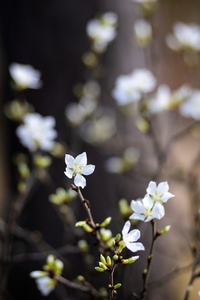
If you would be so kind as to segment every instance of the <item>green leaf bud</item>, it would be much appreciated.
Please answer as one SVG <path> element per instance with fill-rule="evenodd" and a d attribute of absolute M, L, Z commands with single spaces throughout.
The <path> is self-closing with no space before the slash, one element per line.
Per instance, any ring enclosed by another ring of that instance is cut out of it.
<path fill-rule="evenodd" d="M 123 285 L 120 283 L 118 283 L 114 285 L 114 289 L 117 289 L 121 287 Z"/>
<path fill-rule="evenodd" d="M 133 256 L 127 259 L 122 259 L 121 262 L 123 264 L 131 264 L 135 262 L 139 257 L 140 256 Z"/>
<path fill-rule="evenodd" d="M 115 238 L 115 241 L 116 243 L 119 242 L 121 238 L 121 234 L 117 234 Z"/>
<path fill-rule="evenodd" d="M 79 240 L 78 243 L 78 247 L 81 253 L 82 252 L 87 252 L 89 248 L 88 243 L 84 240 Z"/>
<path fill-rule="evenodd" d="M 86 223 L 86 221 L 79 221 L 74 225 L 77 227 L 83 227 Z"/>
<path fill-rule="evenodd" d="M 106 258 L 107 267 L 108 265 L 110 267 L 112 264 L 111 258 L 108 256 Z"/>
<path fill-rule="evenodd" d="M 169 225 L 165 226 L 159 233 L 161 235 L 162 235 L 170 231 L 171 226 Z"/>
<path fill-rule="evenodd" d="M 95 270 L 99 272 L 104 272 L 105 270 L 99 267 L 95 267 Z"/>
<path fill-rule="evenodd" d="M 52 159 L 48 156 L 39 155 L 35 155 L 33 161 L 35 166 L 40 169 L 41 168 L 46 168 L 50 166 L 52 162 Z"/>
<path fill-rule="evenodd" d="M 115 254 L 113 257 L 113 260 L 117 261 L 119 258 L 119 256 Z"/>
<path fill-rule="evenodd" d="M 112 219 L 113 218 L 109 217 L 105 219 L 100 225 L 101 227 L 105 227 L 109 225 Z"/>
<path fill-rule="evenodd" d="M 101 253 L 100 256 L 100 261 L 104 264 L 106 265 L 107 263 L 105 258 Z"/>
<path fill-rule="evenodd" d="M 78 281 L 83 283 L 85 280 L 85 279 L 82 275 L 78 275 L 77 278 Z"/>
<path fill-rule="evenodd" d="M 108 269 L 106 265 L 104 263 L 100 262 L 99 263 L 99 267 L 105 270 L 107 270 Z"/>

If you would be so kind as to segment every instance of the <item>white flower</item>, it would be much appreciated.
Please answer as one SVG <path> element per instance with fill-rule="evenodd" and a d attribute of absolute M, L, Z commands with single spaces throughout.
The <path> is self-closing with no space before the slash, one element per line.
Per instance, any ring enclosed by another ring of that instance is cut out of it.
<path fill-rule="evenodd" d="M 35 279 L 37 287 L 43 296 L 48 296 L 55 288 L 55 280 L 54 280 L 51 278 L 47 276 L 45 277 L 37 278 Z"/>
<path fill-rule="evenodd" d="M 154 114 L 155 113 L 159 113 L 168 110 L 175 109 L 185 100 L 190 96 L 192 92 L 191 88 L 187 85 L 185 84 L 183 85 L 179 88 L 172 92 L 169 87 L 169 86 L 163 84 L 159 86 L 157 91 L 154 97 L 153 97 L 147 101 L 147 106 L 150 113 Z"/>
<path fill-rule="evenodd" d="M 138 102 L 142 97 L 143 93 L 147 93 L 151 92 L 155 88 L 156 82 L 156 80 L 153 74 L 147 69 L 135 69 L 131 74 L 119 76 L 116 81 L 114 91 L 113 89 L 112 95 L 117 102 L 118 105 L 125 105 L 134 102 Z"/>
<path fill-rule="evenodd" d="M 37 287 L 43 296 L 48 296 L 51 292 L 55 288 L 57 281 L 49 277 L 49 273 L 45 271 L 34 271 L 30 273 L 30 276 L 35 279 Z"/>
<path fill-rule="evenodd" d="M 148 103 L 147 103 L 149 111 L 152 113 L 159 113 L 168 109 L 169 105 L 171 101 L 171 93 L 170 88 L 166 85 L 160 85 L 153 99 L 148 100 Z"/>
<path fill-rule="evenodd" d="M 83 189 L 86 185 L 86 181 L 82 174 L 85 175 L 89 175 L 93 173 L 95 168 L 95 166 L 90 164 L 88 166 L 87 163 L 87 156 L 85 152 L 81 153 L 83 154 L 80 154 L 75 158 L 68 154 L 65 155 L 66 170 L 65 170 L 64 174 L 69 178 L 75 177 L 74 180 L 74 184 L 78 187 L 82 187 Z"/>
<path fill-rule="evenodd" d="M 167 182 L 162 182 L 158 184 L 158 187 L 156 183 L 156 182 L 151 181 L 148 186 L 147 190 L 147 193 L 145 197 L 149 197 L 151 199 L 155 202 L 157 201 L 161 203 L 166 203 L 170 198 L 174 197 L 174 195 L 168 192 L 169 188 L 169 186 Z"/>
<path fill-rule="evenodd" d="M 176 51 L 187 50 L 200 51 L 200 26 L 196 24 L 186 24 L 182 22 L 176 22 L 173 28 L 173 34 L 168 35 L 166 38 L 166 42 L 169 47 L 173 50 Z"/>
<path fill-rule="evenodd" d="M 43 296 L 48 296 L 50 292 L 54 289 L 57 283 L 56 275 L 61 275 L 63 268 L 63 262 L 58 259 L 57 259 L 52 255 L 48 255 L 46 262 L 46 263 L 43 267 L 43 269 L 46 271 L 34 271 L 30 273 L 30 276 L 35 279 L 37 286 Z"/>
<path fill-rule="evenodd" d="M 53 148 L 55 141 L 53 140 L 57 137 L 57 133 L 56 131 L 53 127 L 55 126 L 55 120 L 52 116 L 42 117 L 40 114 L 34 113 L 30 114 L 26 114 L 24 118 L 24 124 L 19 126 L 16 131 L 16 133 L 20 140 L 22 144 L 26 147 L 31 151 L 36 151 L 34 150 L 40 149 L 45 151 L 49 151 Z"/>
<path fill-rule="evenodd" d="M 140 250 L 145 250 L 145 249 L 142 243 L 138 242 L 136 242 L 140 237 L 140 231 L 137 229 L 132 230 L 129 232 L 131 225 L 130 221 L 127 221 L 124 226 L 122 230 L 122 237 L 126 247 L 131 251 L 134 252 L 136 252 Z"/>
<path fill-rule="evenodd" d="M 143 47 L 148 46 L 152 39 L 152 29 L 151 24 L 147 21 L 143 19 L 139 19 L 141 20 L 137 20 L 134 24 L 134 30 L 136 42 L 137 42 L 139 46 Z"/>
<path fill-rule="evenodd" d="M 133 199 L 131 202 L 131 207 L 134 212 L 130 217 L 130 219 L 140 220 L 146 222 L 148 222 L 156 218 L 156 219 L 160 219 L 164 216 L 165 212 L 163 205 L 158 202 L 154 203 L 149 197 L 144 197 L 143 199 L 139 199 L 135 201 Z"/>
<path fill-rule="evenodd" d="M 30 65 L 25 65 L 16 63 L 12 63 L 9 67 L 9 71 L 12 78 L 15 83 L 17 88 L 20 89 L 32 88 L 33 89 L 39 89 L 42 85 L 42 83 L 40 79 L 41 75 L 41 72 L 37 70 L 36 70 Z"/>
<path fill-rule="evenodd" d="M 86 30 L 88 35 L 91 39 L 93 43 L 93 47 L 96 52 L 100 53 L 106 50 L 107 46 L 116 36 L 117 15 L 114 13 L 110 12 L 102 15 L 100 18 L 91 20 L 88 22 Z"/>
<path fill-rule="evenodd" d="M 200 120 L 200 90 L 195 90 L 191 95 L 191 97 L 186 101 L 182 104 L 181 105 L 179 108 L 181 115 L 185 117 L 189 117 L 194 119 L 198 121 Z"/>

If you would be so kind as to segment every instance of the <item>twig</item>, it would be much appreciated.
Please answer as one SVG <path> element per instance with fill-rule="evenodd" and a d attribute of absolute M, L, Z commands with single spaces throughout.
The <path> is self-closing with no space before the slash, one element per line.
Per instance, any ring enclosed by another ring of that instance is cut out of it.
<path fill-rule="evenodd" d="M 157 238 L 156 229 L 156 225 L 155 220 L 153 220 L 151 221 L 152 229 L 152 240 L 149 255 L 147 261 L 147 268 L 144 270 L 143 275 L 143 289 L 141 295 L 141 299 L 144 300 L 146 299 L 146 297 L 148 286 L 148 282 L 150 269 L 152 261 L 153 256 L 153 252 L 156 238 Z"/>
<path fill-rule="evenodd" d="M 92 295 L 93 299 L 97 299 L 99 297 L 99 293 L 92 285 L 85 281 L 84 280 L 83 284 L 79 284 L 71 281 L 67 279 L 62 277 L 62 276 L 57 275 L 55 278 L 60 282 L 67 286 L 68 287 L 74 289 L 79 290 L 83 292 L 90 293 Z"/>

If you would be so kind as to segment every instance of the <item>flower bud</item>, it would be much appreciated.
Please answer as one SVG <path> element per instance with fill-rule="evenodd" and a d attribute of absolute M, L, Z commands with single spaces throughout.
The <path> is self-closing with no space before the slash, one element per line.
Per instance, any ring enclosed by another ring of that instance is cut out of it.
<path fill-rule="evenodd" d="M 104 264 L 106 265 L 107 263 L 105 258 L 101 253 L 100 256 L 100 261 Z"/>
<path fill-rule="evenodd" d="M 118 283 L 114 285 L 114 289 L 116 289 L 120 288 L 122 284 L 120 283 Z"/>
<path fill-rule="evenodd" d="M 112 219 L 113 218 L 109 217 L 107 218 L 102 222 L 100 226 L 103 227 L 105 227 L 110 224 L 110 223 Z"/>
<path fill-rule="evenodd" d="M 39 155 L 35 155 L 34 158 L 34 163 L 37 168 L 46 168 L 50 166 L 52 161 L 50 157 L 48 156 Z"/>
<path fill-rule="evenodd" d="M 84 240 L 79 240 L 78 243 L 78 247 L 81 253 L 82 252 L 83 253 L 88 251 L 89 247 L 87 242 Z"/>
<path fill-rule="evenodd" d="M 99 263 L 99 267 L 105 270 L 107 270 L 108 269 L 106 265 L 104 263 L 100 262 Z"/>
<path fill-rule="evenodd" d="M 122 259 L 121 262 L 123 264 L 131 264 L 135 262 L 139 257 L 140 256 L 133 256 L 127 259 Z"/>
<path fill-rule="evenodd" d="M 107 266 L 110 267 L 111 267 L 112 263 L 111 259 L 108 255 L 106 258 Z"/>
<path fill-rule="evenodd" d="M 161 235 L 162 235 L 170 231 L 171 226 L 169 225 L 165 226 L 159 233 Z"/>
<path fill-rule="evenodd" d="M 105 270 L 99 267 L 95 267 L 95 270 L 99 272 L 104 272 Z"/>

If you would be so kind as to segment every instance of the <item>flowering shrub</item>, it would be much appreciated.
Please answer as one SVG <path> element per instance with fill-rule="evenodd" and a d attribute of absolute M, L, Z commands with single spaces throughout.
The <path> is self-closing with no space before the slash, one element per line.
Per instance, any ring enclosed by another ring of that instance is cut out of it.
<path fill-rule="evenodd" d="M 56 128 L 56 118 L 52 116 L 43 116 L 36 112 L 34 107 L 26 100 L 25 93 L 27 89 L 38 89 L 42 87 L 41 72 L 30 65 L 12 63 L 9 68 L 12 86 L 17 98 L 4 107 L 6 116 L 17 123 L 16 134 L 20 142 L 26 150 L 15 158 L 18 175 L 17 191 L 19 195 L 12 205 L 9 221 L 1 219 L 2 248 L 2 264 L 7 272 L 7 264 L 20 256 L 13 254 L 13 237 L 18 234 L 38 249 L 38 253 L 30 253 L 31 260 L 39 257 L 40 267 L 29 272 L 28 278 L 41 295 L 47 297 L 54 293 L 60 300 L 62 292 L 61 286 L 74 292 L 72 298 L 110 300 L 125 299 L 124 290 L 128 290 L 128 298 L 143 300 L 151 298 L 151 286 L 167 282 L 168 278 L 173 278 L 178 273 L 184 272 L 185 266 L 173 266 L 172 271 L 163 275 L 157 274 L 157 279 L 153 277 L 153 263 L 157 264 L 157 257 L 162 254 L 163 258 L 168 258 L 164 251 L 155 251 L 155 245 L 167 238 L 175 228 L 168 224 L 172 210 L 175 215 L 182 215 L 176 211 L 179 192 L 174 191 L 173 180 L 188 182 L 192 188 L 195 187 L 193 170 L 187 173 L 177 168 L 174 161 L 170 164 L 171 149 L 181 137 L 191 133 L 199 139 L 200 103 L 200 89 L 192 87 L 192 83 L 183 83 L 177 88 L 172 88 L 165 83 L 160 83 L 158 76 L 147 62 L 145 66 L 135 68 L 124 75 L 118 74 L 113 82 L 109 95 L 113 102 L 114 108 L 107 107 L 105 103 L 101 103 L 102 92 L 99 78 L 103 75 L 102 56 L 109 48 L 111 42 L 117 39 L 118 17 L 115 12 L 107 12 L 87 22 L 86 31 L 90 45 L 89 51 L 83 54 L 82 61 L 87 71 L 87 78 L 84 83 L 76 85 L 73 90 L 78 101 L 69 103 L 63 110 L 68 125 L 74 130 L 73 142 L 67 145 L 65 141 L 59 141 L 60 135 Z M 28 232 L 20 226 L 19 217 L 26 206 L 32 190 L 37 186 L 38 182 L 48 186 L 49 196 L 49 204 L 58 214 L 64 229 L 63 247 L 56 249 L 47 243 L 39 232 Z M 187 68 L 197 67 L 200 47 L 200 26 L 192 23 L 188 25 L 182 22 L 176 22 L 173 28 L 173 34 L 166 34 L 166 43 L 170 51 L 180 55 Z M 149 58 L 149 52 L 153 58 L 154 33 L 155 27 L 152 19 L 160 3 L 156 0 L 132 0 L 132 4 L 139 9 L 140 15 L 133 25 L 134 44 Z M 93 162 L 94 156 L 90 154 L 94 148 L 105 157 L 104 168 L 111 178 L 117 182 L 114 192 L 119 207 L 110 209 L 104 199 L 106 190 L 102 183 L 100 168 L 102 161 Z M 199 253 L 198 246 L 194 242 L 190 247 L 193 258 L 188 268 L 191 274 L 182 296 L 183 300 L 192 299 L 192 289 L 196 280 L 199 276 Z M 172 126 L 179 118 L 188 125 L 180 130 L 158 135 L 166 114 L 175 114 Z M 58 187 L 51 176 L 55 160 L 60 158 L 63 168 L 57 171 L 63 178 L 64 186 Z M 105 206 L 108 215 L 104 215 L 103 210 L 96 214 L 95 199 L 87 199 L 90 189 L 103 200 L 99 207 Z M 127 268 L 131 278 L 141 278 L 138 287 L 130 284 L 129 290 L 124 273 Z M 79 275 L 71 256 L 83 266 L 84 273 Z M 177 247 L 167 240 L 167 252 Z M 75 279 L 71 277 L 69 264 L 77 274 Z M 140 193 L 141 189 L 135 191 L 138 181 L 145 192 Z M 121 192 L 131 191 L 131 198 L 125 194 L 121 199 Z M 120 125 L 127 127 L 127 135 L 123 134 Z M 198 227 L 200 210 L 196 214 L 196 227 Z M 77 140 L 83 140 L 84 150 L 78 145 Z M 194 162 L 194 169 L 199 166 L 199 156 Z M 148 148 L 152 149 L 153 155 L 149 155 Z M 76 206 L 78 202 L 81 206 L 80 212 Z M 97 184 L 93 186 L 94 180 L 96 175 Z M 200 296 L 200 292 L 195 291 L 195 296 Z M 194 194 L 199 196 L 197 187 Z M 179 218 L 180 225 L 185 221 Z M 160 117 L 161 123 L 155 122 Z M 91 175 L 86 182 L 87 175 Z"/>

